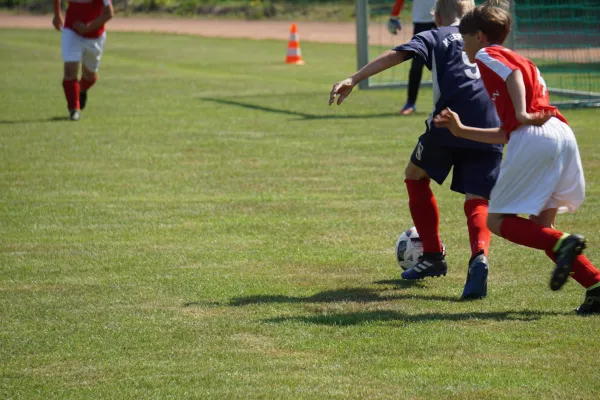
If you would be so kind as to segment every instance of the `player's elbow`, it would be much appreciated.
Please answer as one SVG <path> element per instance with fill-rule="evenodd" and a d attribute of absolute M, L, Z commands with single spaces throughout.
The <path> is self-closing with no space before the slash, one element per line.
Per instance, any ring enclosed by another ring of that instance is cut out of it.
<path fill-rule="evenodd" d="M 112 6 L 108 6 L 104 8 L 104 13 L 106 20 L 107 21 L 113 18 L 114 16 L 114 10 Z"/>

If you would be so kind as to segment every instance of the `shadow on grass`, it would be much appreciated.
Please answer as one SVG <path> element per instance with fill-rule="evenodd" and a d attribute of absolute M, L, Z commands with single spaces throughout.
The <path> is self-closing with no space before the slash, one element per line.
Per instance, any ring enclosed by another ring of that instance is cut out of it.
<path fill-rule="evenodd" d="M 363 115 L 323 115 L 313 114 L 292 110 L 258 105 L 244 102 L 221 98 L 202 98 L 202 100 L 209 101 L 221 104 L 240 107 L 253 110 L 295 116 L 302 120 L 338 119 L 364 119 L 373 118 L 394 117 L 398 117 L 398 113 L 383 113 Z M 324 108 L 326 105 L 324 102 Z"/>
<path fill-rule="evenodd" d="M 233 298 L 230 302 L 230 306 L 242 306 L 255 304 L 278 303 L 325 303 L 348 302 L 366 303 L 375 302 L 383 302 L 401 300 L 423 300 L 453 302 L 457 302 L 461 300 L 454 297 L 430 295 L 400 294 L 382 295 L 383 290 L 364 288 L 344 288 L 336 290 L 325 291 L 306 297 L 278 295 L 259 295 Z"/>
<path fill-rule="evenodd" d="M 41 119 L 19 120 L 0 120 L 0 125 L 12 125 L 17 124 L 32 123 L 53 122 L 61 121 L 65 121 L 69 120 L 69 116 L 56 116 L 51 118 Z"/>
<path fill-rule="evenodd" d="M 421 281 L 417 280 L 394 279 L 391 279 L 387 280 L 381 280 L 372 282 L 375 284 L 384 285 L 392 285 L 397 287 L 398 288 L 423 287 L 423 283 Z"/>
<path fill-rule="evenodd" d="M 384 322 L 397 321 L 407 323 L 412 323 L 432 321 L 457 321 L 480 320 L 505 321 L 535 321 L 544 316 L 556 316 L 571 315 L 566 313 L 549 312 L 525 310 L 519 311 L 491 312 L 442 313 L 410 314 L 396 311 L 384 310 L 382 311 L 371 311 L 347 313 L 327 314 L 311 316 L 295 317 L 280 317 L 264 320 L 264 322 L 273 323 L 295 322 L 321 325 L 344 326 L 349 326 L 377 322 Z"/>

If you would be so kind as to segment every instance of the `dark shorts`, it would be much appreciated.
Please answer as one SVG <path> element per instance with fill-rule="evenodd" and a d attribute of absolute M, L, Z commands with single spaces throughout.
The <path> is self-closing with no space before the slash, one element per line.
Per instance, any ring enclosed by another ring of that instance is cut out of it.
<path fill-rule="evenodd" d="M 451 147 L 440 145 L 428 135 L 424 134 L 420 138 L 411 156 L 411 162 L 426 172 L 430 178 L 439 184 L 443 183 L 449 174 L 453 168 L 452 184 L 450 190 L 464 194 L 468 193 L 489 199 L 491 191 L 498 177 L 502 156 L 502 152 L 474 149 Z"/>

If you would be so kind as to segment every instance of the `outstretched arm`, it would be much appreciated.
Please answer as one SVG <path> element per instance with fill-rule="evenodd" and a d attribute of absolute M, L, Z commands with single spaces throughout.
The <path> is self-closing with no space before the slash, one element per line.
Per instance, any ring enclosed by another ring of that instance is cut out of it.
<path fill-rule="evenodd" d="M 334 85 L 330 94 L 329 105 L 333 104 L 335 102 L 336 96 L 339 96 L 337 100 L 338 105 L 342 103 L 346 97 L 348 97 L 356 84 L 376 74 L 401 63 L 407 59 L 408 52 L 402 51 L 389 50 L 370 62 L 354 74 L 351 77 L 339 82 Z"/>

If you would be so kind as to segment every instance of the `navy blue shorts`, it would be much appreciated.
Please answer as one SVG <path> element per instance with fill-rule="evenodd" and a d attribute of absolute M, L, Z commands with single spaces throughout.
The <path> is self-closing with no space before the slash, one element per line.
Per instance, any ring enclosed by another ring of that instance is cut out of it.
<path fill-rule="evenodd" d="M 440 145 L 430 135 L 424 134 L 420 138 L 411 156 L 411 162 L 426 172 L 429 177 L 441 185 L 453 169 L 452 183 L 450 190 L 464 194 L 468 193 L 489 199 L 491 191 L 498 177 L 502 156 L 502 152 L 452 147 Z"/>

